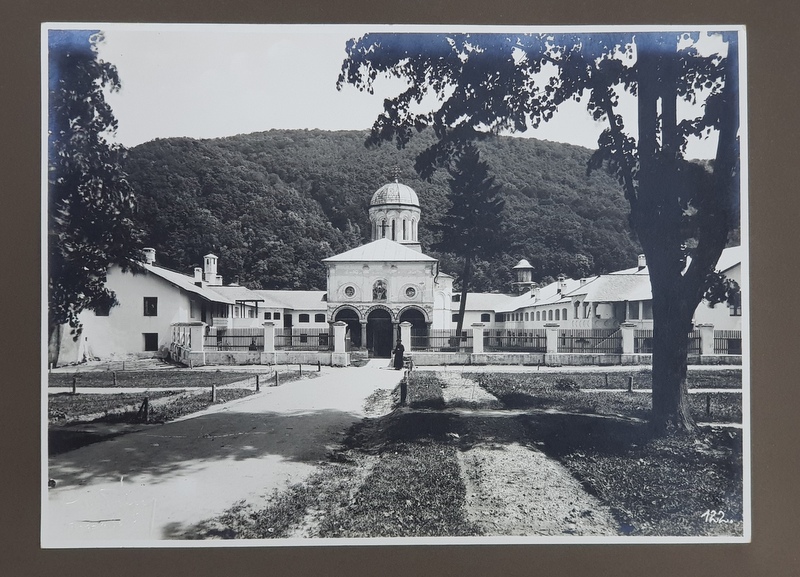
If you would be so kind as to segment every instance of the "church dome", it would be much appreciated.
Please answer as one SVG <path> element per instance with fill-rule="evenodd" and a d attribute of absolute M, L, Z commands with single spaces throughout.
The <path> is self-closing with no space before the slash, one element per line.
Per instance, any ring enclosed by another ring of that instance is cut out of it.
<path fill-rule="evenodd" d="M 408 186 L 395 181 L 386 184 L 376 191 L 371 198 L 370 206 L 372 207 L 389 204 L 394 204 L 409 205 L 419 207 L 419 200 L 415 191 Z"/>

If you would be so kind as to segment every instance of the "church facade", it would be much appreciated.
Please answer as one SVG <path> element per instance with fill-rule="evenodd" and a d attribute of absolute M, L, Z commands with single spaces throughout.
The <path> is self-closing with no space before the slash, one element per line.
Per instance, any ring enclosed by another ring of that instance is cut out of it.
<path fill-rule="evenodd" d="M 407 320 L 416 329 L 444 329 L 450 327 L 453 277 L 441 272 L 437 260 L 423 253 L 417 237 L 421 212 L 418 197 L 411 188 L 396 181 L 385 185 L 373 194 L 370 204 L 371 242 L 341 254 L 323 260 L 327 268 L 327 319 L 346 322 L 352 346 L 369 350 L 376 356 L 388 356 L 399 333 L 398 325 Z"/>

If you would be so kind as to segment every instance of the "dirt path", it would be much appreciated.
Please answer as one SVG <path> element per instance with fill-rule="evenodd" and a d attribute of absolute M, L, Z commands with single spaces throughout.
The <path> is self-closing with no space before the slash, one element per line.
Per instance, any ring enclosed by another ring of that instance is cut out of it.
<path fill-rule="evenodd" d="M 586 492 L 580 484 L 562 465 L 535 448 L 515 443 L 508 444 L 480 443 L 458 454 L 461 475 L 466 487 L 467 517 L 488 536 L 549 536 L 588 535 L 611 536 L 618 534 L 618 527 L 608 507 Z M 489 408 L 501 405 L 498 400 L 471 380 L 454 373 L 442 374 L 443 394 L 447 405 L 463 406 L 468 403 Z"/>

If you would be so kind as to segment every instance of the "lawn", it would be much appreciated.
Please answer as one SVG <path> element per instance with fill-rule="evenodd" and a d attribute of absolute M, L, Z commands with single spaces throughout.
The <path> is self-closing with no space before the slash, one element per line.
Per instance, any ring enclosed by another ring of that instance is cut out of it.
<path fill-rule="evenodd" d="M 155 370 L 143 371 L 120 371 L 61 373 L 50 373 L 48 377 L 48 387 L 72 387 L 74 377 L 78 388 L 118 387 L 123 388 L 166 388 L 189 387 L 206 387 L 226 385 L 244 380 L 255 381 L 254 373 L 219 371 L 197 371 L 177 369 L 160 371 Z M 265 373 L 261 378 L 262 384 L 271 375 Z"/>

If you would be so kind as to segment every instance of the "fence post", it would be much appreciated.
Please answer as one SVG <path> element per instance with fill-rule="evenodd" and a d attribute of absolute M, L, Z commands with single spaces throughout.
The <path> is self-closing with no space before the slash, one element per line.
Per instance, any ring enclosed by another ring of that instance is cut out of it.
<path fill-rule="evenodd" d="M 700 324 L 696 326 L 700 333 L 700 354 L 703 356 L 714 354 L 714 324 Z"/>
<path fill-rule="evenodd" d="M 216 388 L 216 384 L 212 384 L 211 391 L 211 402 L 214 403 L 216 402 L 217 397 Z"/>
<path fill-rule="evenodd" d="M 77 378 L 74 374 L 72 380 L 72 394 L 74 395 L 77 393 L 76 388 L 77 382 Z"/>
<path fill-rule="evenodd" d="M 256 392 L 259 392 L 260 390 L 260 377 L 257 373 L 256 375 Z"/>
<path fill-rule="evenodd" d="M 470 326 L 472 327 L 473 354 L 480 354 L 484 353 L 484 343 L 483 334 L 485 325 L 482 323 L 474 323 Z"/>
<path fill-rule="evenodd" d="M 635 353 L 635 333 L 636 323 L 625 323 L 620 324 L 620 328 L 622 340 L 622 354 L 626 355 Z"/>
<path fill-rule="evenodd" d="M 276 386 L 276 388 L 279 384 L 279 378 L 277 368 L 275 371 L 275 382 L 274 386 Z"/>
<path fill-rule="evenodd" d="M 628 392 L 633 392 L 633 378 L 634 377 L 630 376 L 628 378 Z"/>
<path fill-rule="evenodd" d="M 558 339 L 559 325 L 554 323 L 549 323 L 544 325 L 546 332 L 546 352 L 549 354 L 558 352 Z"/>
<path fill-rule="evenodd" d="M 112 374 L 113 374 L 113 386 L 116 387 L 117 385 L 117 374 L 115 370 Z"/>

